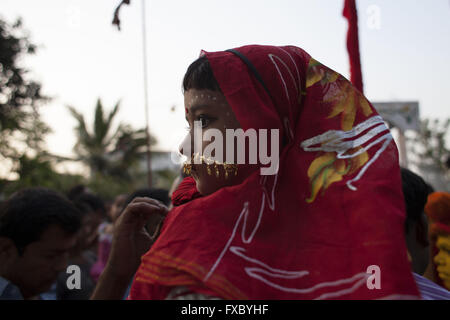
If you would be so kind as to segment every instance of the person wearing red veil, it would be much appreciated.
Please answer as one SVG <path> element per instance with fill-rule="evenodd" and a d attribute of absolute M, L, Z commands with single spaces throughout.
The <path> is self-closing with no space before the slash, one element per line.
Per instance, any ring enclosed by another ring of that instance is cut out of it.
<path fill-rule="evenodd" d="M 172 196 L 174 206 L 167 214 L 159 236 L 146 253 L 133 260 L 123 257 L 132 253 L 143 253 L 126 232 L 142 227 L 146 222 L 132 223 L 132 216 L 143 220 L 152 211 L 165 212 L 158 203 L 142 199 L 136 201 L 122 217 L 125 231 L 117 235 L 103 283 L 117 275 L 125 260 L 132 265 L 125 274 L 129 275 L 136 271 L 128 299 L 162 299 L 188 297 L 231 299 L 417 299 L 419 294 L 411 273 L 403 234 L 405 215 L 397 148 L 384 122 L 368 100 L 344 77 L 315 60 L 306 52 L 298 47 L 249 45 L 221 52 L 204 52 L 188 69 L 183 82 L 186 116 L 192 132 L 195 122 L 200 123 L 202 130 L 215 129 L 226 135 L 228 130 L 259 133 L 258 146 L 277 159 L 268 165 L 267 157 L 235 164 L 211 160 L 194 152 L 186 154 L 192 160 L 184 166 L 192 175 L 184 179 Z M 193 146 L 197 143 L 190 134 L 181 151 Z M 204 152 L 210 142 L 203 139 L 200 151 Z M 278 133 L 261 140 L 261 133 Z M 252 143 L 247 143 L 244 150 L 251 154 Z M 126 243 L 133 248 L 123 255 Z M 98 298 L 104 289 L 100 288 L 94 296 Z M 133 232 L 143 238 L 142 230 Z M 223 154 L 230 154 L 232 149 L 223 150 Z"/>

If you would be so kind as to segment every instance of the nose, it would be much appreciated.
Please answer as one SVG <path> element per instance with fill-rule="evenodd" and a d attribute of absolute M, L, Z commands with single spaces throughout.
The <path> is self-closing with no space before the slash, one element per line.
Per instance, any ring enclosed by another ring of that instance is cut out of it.
<path fill-rule="evenodd" d="M 193 153 L 193 140 L 190 133 L 189 132 L 183 140 L 178 149 L 179 153 L 185 156 L 190 160 Z"/>
<path fill-rule="evenodd" d="M 443 252 L 439 252 L 434 258 L 434 262 L 439 265 L 441 265 L 445 264 L 445 258 L 442 253 Z"/>

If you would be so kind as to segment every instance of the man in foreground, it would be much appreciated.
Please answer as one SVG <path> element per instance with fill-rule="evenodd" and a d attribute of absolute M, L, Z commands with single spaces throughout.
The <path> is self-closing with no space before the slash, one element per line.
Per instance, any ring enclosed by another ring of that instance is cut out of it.
<path fill-rule="evenodd" d="M 39 299 L 39 294 L 47 291 L 55 281 L 59 272 L 64 271 L 67 266 L 68 251 L 75 245 L 77 232 L 80 227 L 80 218 L 77 210 L 72 203 L 57 192 L 42 188 L 33 188 L 20 191 L 14 194 L 3 205 L 0 212 L 0 300 Z"/>

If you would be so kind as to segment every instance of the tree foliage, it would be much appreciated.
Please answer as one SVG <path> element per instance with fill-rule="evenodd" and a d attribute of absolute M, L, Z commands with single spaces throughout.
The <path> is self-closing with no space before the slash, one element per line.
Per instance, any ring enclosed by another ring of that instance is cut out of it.
<path fill-rule="evenodd" d="M 441 119 L 443 120 L 435 119 L 425 119 L 421 121 L 419 133 L 414 136 L 410 141 L 411 146 L 410 150 L 416 157 L 415 165 L 416 164 L 423 167 L 433 167 L 439 170 L 443 173 L 447 173 L 449 171 L 448 160 L 450 156 L 450 151 L 448 143 L 450 123 L 450 119 Z"/>
<path fill-rule="evenodd" d="M 85 120 L 84 116 L 73 107 L 68 107 L 71 114 L 77 121 L 77 126 L 75 129 L 77 140 L 74 149 L 78 159 L 87 165 L 90 169 L 90 173 L 91 177 L 101 175 L 113 177 L 128 181 L 132 179 L 129 169 L 136 165 L 146 145 L 146 134 L 145 129 L 134 130 L 130 125 L 119 124 L 115 129 L 113 123 L 120 106 L 118 101 L 111 111 L 105 113 L 101 100 L 98 99 L 96 105 L 93 125 L 89 128 Z M 151 144 L 156 143 L 155 139 L 151 139 Z"/>
<path fill-rule="evenodd" d="M 450 119 L 423 119 L 420 124 L 420 131 L 411 136 L 407 137 L 409 151 L 411 155 L 410 159 L 410 163 L 416 167 L 426 181 L 431 184 L 436 191 L 445 191 L 450 192 L 450 158 L 449 137 Z"/>
<path fill-rule="evenodd" d="M 44 155 L 38 155 L 33 157 L 29 157 L 26 155 L 22 155 L 15 164 L 15 165 L 13 170 L 19 175 L 19 179 L 12 181 L 1 181 L 0 186 L 0 192 L 4 193 L 7 196 L 16 191 L 26 188 L 39 186 L 54 189 L 54 190 L 67 191 L 73 186 L 84 182 L 83 177 L 78 175 L 66 174 L 62 174 L 55 171 L 53 167 L 52 159 Z"/>
<path fill-rule="evenodd" d="M 37 46 L 31 42 L 29 36 L 20 19 L 12 24 L 0 19 L 0 161 L 3 167 L 8 159 L 8 173 L 15 173 L 18 179 L 14 180 L 0 180 L 0 196 L 4 196 L 26 187 L 41 186 L 63 191 L 69 190 L 73 185 L 84 184 L 103 197 L 112 199 L 118 193 L 127 193 L 146 184 L 145 174 L 141 170 L 138 165 L 147 144 L 146 129 L 135 130 L 130 125 L 120 124 L 114 127 L 114 121 L 120 108 L 120 103 L 116 104 L 110 112 L 106 112 L 99 98 L 96 105 L 93 125 L 86 123 L 84 116 L 73 107 L 69 107 L 70 112 L 77 122 L 76 132 L 77 142 L 74 148 L 77 158 L 88 166 L 91 174 L 89 179 L 78 175 L 62 174 L 54 170 L 55 162 L 75 159 L 52 155 L 45 149 L 45 136 L 51 129 L 41 120 L 39 109 L 51 99 L 42 94 L 42 85 L 31 76 L 29 71 L 23 65 L 23 60 L 37 51 Z M 158 173 L 157 182 L 169 185 L 172 177 L 170 172 Z M 155 139 L 151 138 L 150 144 L 156 143 Z"/>
<path fill-rule="evenodd" d="M 28 70 L 21 66 L 21 60 L 27 56 L 35 54 L 37 46 L 30 42 L 27 32 L 22 26 L 22 22 L 19 18 L 14 24 L 9 24 L 0 18 L 0 154 L 3 158 L 7 158 L 17 160 L 23 156 L 24 152 L 32 150 L 39 152 L 43 150 L 44 141 L 44 137 L 50 130 L 48 126 L 41 120 L 39 113 L 39 107 L 50 99 L 41 93 L 41 84 L 30 77 Z"/>

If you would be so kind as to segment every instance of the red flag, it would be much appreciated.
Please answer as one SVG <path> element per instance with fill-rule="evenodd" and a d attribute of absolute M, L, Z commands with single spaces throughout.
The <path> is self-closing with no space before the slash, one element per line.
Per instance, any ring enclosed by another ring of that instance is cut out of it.
<path fill-rule="evenodd" d="M 358 30 L 358 24 L 357 11 L 356 7 L 355 0 L 344 0 L 344 4 L 343 15 L 348 21 L 349 25 L 347 36 L 347 49 L 349 54 L 350 64 L 350 79 L 353 85 L 359 90 L 363 93 L 362 73 L 361 68 L 359 47 Z"/>

